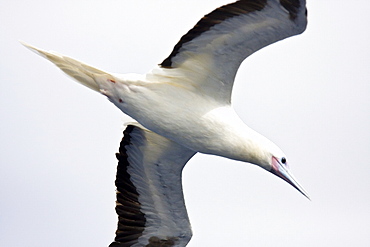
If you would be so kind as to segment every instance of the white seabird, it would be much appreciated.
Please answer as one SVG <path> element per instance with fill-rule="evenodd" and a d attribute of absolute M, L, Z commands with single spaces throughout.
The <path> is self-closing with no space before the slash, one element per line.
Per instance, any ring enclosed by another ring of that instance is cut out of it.
<path fill-rule="evenodd" d="M 192 234 L 183 196 L 181 178 L 182 169 L 190 158 L 198 152 L 217 155 L 257 165 L 283 179 L 307 197 L 308 195 L 289 171 L 285 154 L 272 142 L 244 124 L 231 106 L 231 94 L 235 75 L 242 61 L 254 52 L 272 43 L 303 32 L 307 23 L 307 13 L 304 0 L 240 0 L 216 9 L 204 17 L 186 34 L 178 42 L 170 55 L 150 72 L 144 75 L 130 74 L 113 74 L 92 67 L 69 57 L 46 51 L 24 44 L 27 47 L 56 64 L 59 68 L 82 84 L 104 95 L 122 111 L 138 122 L 127 124 L 117 157 L 119 161 L 116 180 L 117 192 L 117 201 L 116 210 L 119 216 L 118 228 L 115 240 L 110 246 L 186 246 Z"/>

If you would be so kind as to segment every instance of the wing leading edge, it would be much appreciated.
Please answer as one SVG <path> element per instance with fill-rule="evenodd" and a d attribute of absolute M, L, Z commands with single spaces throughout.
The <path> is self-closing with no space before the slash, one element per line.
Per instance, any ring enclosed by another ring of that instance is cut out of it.
<path fill-rule="evenodd" d="M 197 90 L 218 100 L 225 103 L 230 103 L 233 84 L 236 73 L 242 61 L 256 51 L 275 42 L 301 33 L 305 30 L 307 23 L 305 0 L 240 0 L 216 9 L 204 17 L 187 33 L 178 42 L 171 53 L 160 65 L 161 69 L 153 70 L 153 75 L 169 74 L 184 78 L 185 83 L 196 83 Z"/>

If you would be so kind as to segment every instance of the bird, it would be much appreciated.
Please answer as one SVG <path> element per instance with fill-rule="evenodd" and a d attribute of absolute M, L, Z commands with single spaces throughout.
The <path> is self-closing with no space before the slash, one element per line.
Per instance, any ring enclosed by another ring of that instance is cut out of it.
<path fill-rule="evenodd" d="M 115 239 L 109 246 L 113 247 L 120 246 L 149 247 L 170 246 L 182 247 L 188 244 L 192 236 L 192 231 L 184 200 L 182 185 L 182 171 L 187 162 L 197 153 L 216 155 L 258 166 L 284 180 L 309 199 L 308 194 L 291 173 L 286 156 L 277 145 L 245 124 L 237 114 L 231 104 L 231 95 L 235 77 L 241 63 L 249 56 L 260 49 L 273 43 L 304 32 L 307 25 L 307 9 L 305 0 L 239 0 L 217 8 L 199 20 L 193 28 L 183 35 L 167 57 L 146 74 L 123 74 L 107 72 L 55 52 L 43 50 L 25 43 L 23 45 L 52 62 L 63 71 L 83 85 L 103 95 L 124 113 L 135 120 L 126 124 L 119 150 L 116 155 L 118 162 L 115 184 L 117 188 L 116 211 L 118 215 L 118 224 Z"/>

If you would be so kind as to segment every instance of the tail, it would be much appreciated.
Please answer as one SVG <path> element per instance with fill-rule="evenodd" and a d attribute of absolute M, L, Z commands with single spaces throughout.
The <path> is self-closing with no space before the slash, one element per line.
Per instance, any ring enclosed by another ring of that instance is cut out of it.
<path fill-rule="evenodd" d="M 60 68 L 60 69 L 83 85 L 95 91 L 100 92 L 100 87 L 96 80 L 98 78 L 106 77 L 108 79 L 113 77 L 109 73 L 95 68 L 76 60 L 66 56 L 57 53 L 52 51 L 46 51 L 32 46 L 23 42 L 20 43 L 39 55 L 47 59 L 53 63 Z"/>

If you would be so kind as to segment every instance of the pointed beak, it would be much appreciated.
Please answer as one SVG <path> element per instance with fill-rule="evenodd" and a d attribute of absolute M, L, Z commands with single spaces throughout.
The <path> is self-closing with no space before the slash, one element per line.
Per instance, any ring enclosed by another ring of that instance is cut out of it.
<path fill-rule="evenodd" d="M 310 200 L 308 194 L 303 188 L 297 181 L 289 170 L 288 166 L 285 164 L 281 164 L 281 163 L 277 158 L 273 157 L 272 160 L 272 168 L 270 172 L 279 177 L 287 182 L 295 188 L 307 198 Z"/>

